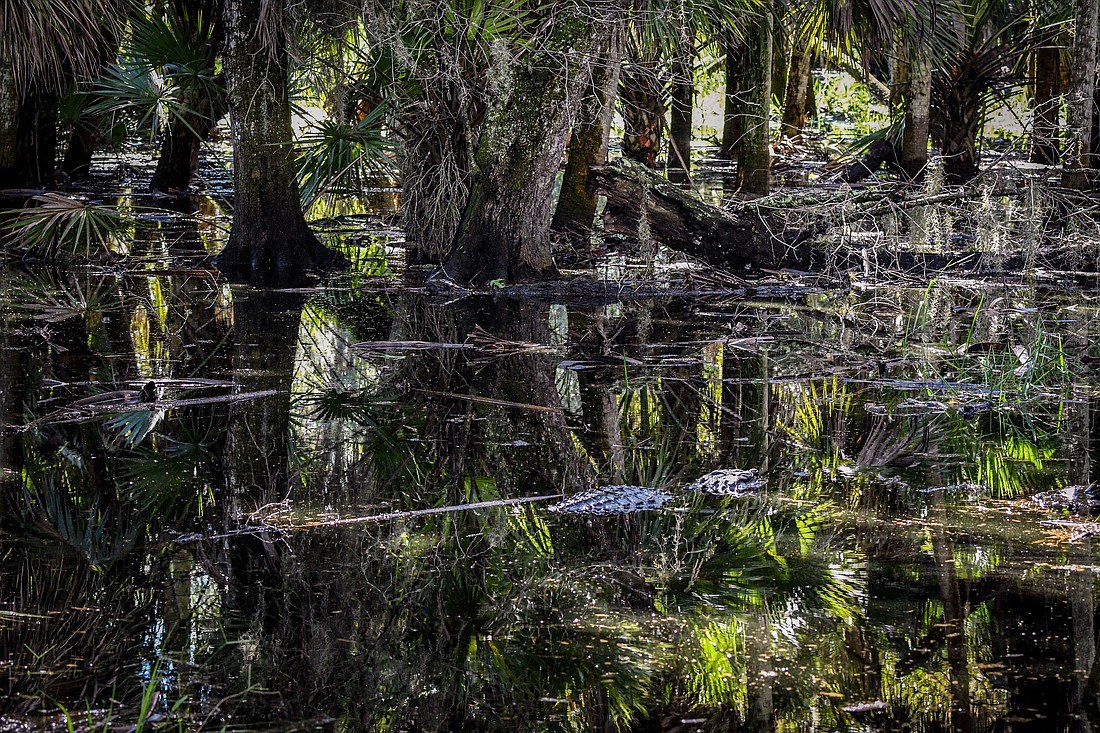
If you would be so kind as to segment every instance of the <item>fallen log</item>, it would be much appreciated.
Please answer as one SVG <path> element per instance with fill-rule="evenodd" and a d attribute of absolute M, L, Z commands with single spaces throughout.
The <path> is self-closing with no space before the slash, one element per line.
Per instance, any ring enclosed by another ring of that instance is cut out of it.
<path fill-rule="evenodd" d="M 604 214 L 604 228 L 607 232 L 647 239 L 650 232 L 665 246 L 701 259 L 712 265 L 734 269 L 757 267 L 773 269 L 784 267 L 805 268 L 812 262 L 810 247 L 802 245 L 821 230 L 814 227 L 794 233 L 787 232 L 783 222 L 771 219 L 750 207 L 731 212 L 709 204 L 681 189 L 653 171 L 630 161 L 623 161 L 618 164 L 592 168 L 588 185 L 608 198 Z"/>

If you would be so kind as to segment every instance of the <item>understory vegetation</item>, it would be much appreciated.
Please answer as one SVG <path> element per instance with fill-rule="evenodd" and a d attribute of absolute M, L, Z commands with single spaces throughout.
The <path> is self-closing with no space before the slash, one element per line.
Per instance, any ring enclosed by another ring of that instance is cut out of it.
<path fill-rule="evenodd" d="M 117 236 L 119 211 L 96 199 L 97 182 L 143 168 L 132 152 L 156 164 L 152 176 L 134 182 L 172 200 L 210 193 L 230 199 L 233 231 L 218 263 L 230 278 L 275 283 L 311 270 L 346 266 L 348 259 L 321 246 L 301 215 L 379 204 L 379 191 L 397 190 L 407 262 L 432 268 L 456 284 L 508 283 L 554 277 L 560 239 L 597 228 L 598 189 L 590 173 L 620 156 L 668 175 L 717 208 L 700 216 L 738 214 L 749 201 L 780 187 L 764 204 L 787 220 L 806 221 L 806 207 L 835 205 L 837 187 L 857 186 L 845 200 L 849 219 L 882 215 L 886 200 L 954 201 L 1027 196 L 1057 201 L 1045 218 L 1063 223 L 1081 202 L 1049 191 L 1050 184 L 1086 190 L 1100 157 L 1095 127 L 1096 27 L 1091 1 L 1019 5 L 1008 0 L 965 0 L 946 4 L 912 0 L 864 0 L 854 5 L 821 0 L 634 0 L 585 0 L 566 5 L 515 0 L 299 0 L 172 1 L 144 5 L 133 0 L 57 2 L 0 6 L 0 175 L 9 190 L 6 250 L 19 257 L 104 256 L 126 250 Z M 659 219 L 639 210 L 632 237 L 674 247 Z M 778 243 L 812 250 L 830 227 L 820 225 L 796 242 L 775 234 Z M 219 170 L 233 172 L 231 190 L 218 186 Z M 750 264 L 767 268 L 783 264 L 748 256 Z M 908 214 L 903 227 L 925 228 Z M 942 187 L 969 186 L 957 195 Z M 798 184 L 798 197 L 781 195 Z"/>

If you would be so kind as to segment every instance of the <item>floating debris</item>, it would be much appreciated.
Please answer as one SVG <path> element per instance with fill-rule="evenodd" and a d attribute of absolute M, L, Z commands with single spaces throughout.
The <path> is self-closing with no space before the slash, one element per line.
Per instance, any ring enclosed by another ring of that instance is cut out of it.
<path fill-rule="evenodd" d="M 549 507 L 549 511 L 557 513 L 588 514 L 598 516 L 629 513 L 659 508 L 672 499 L 672 495 L 660 490 L 646 487 L 622 485 L 614 485 L 585 490 Z"/>
<path fill-rule="evenodd" d="M 706 474 L 687 486 L 685 490 L 690 492 L 703 493 L 721 496 L 741 497 L 751 495 L 765 486 L 766 480 L 758 474 L 757 469 L 719 469 Z"/>

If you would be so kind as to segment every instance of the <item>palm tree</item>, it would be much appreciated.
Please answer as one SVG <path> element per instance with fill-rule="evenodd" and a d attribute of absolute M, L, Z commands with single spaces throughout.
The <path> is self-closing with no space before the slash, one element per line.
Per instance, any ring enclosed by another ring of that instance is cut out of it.
<path fill-rule="evenodd" d="M 0 3 L 0 111 L 0 179 L 7 185 L 44 185 L 52 182 L 57 148 L 57 115 L 59 94 L 80 78 L 96 74 L 105 55 L 114 54 L 127 0 L 44 0 L 32 3 L 6 0 Z"/>
<path fill-rule="evenodd" d="M 227 0 L 221 8 L 225 37 L 223 61 L 228 83 L 234 158 L 234 215 L 229 241 L 217 259 L 218 266 L 230 279 L 268 283 L 287 282 L 300 279 L 304 272 L 344 265 L 347 260 L 340 254 L 323 246 L 306 224 L 301 207 L 292 142 L 293 137 L 288 90 L 288 47 L 290 32 L 285 0 Z"/>

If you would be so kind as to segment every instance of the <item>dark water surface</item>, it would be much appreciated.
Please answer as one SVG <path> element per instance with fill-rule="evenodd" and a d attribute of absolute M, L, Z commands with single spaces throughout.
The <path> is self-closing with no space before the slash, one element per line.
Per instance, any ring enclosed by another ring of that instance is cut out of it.
<path fill-rule="evenodd" d="M 167 224 L 148 245 L 151 265 L 135 269 L 11 267 L 0 271 L 0 489 L 0 729 L 172 729 L 783 731 L 1088 731 L 1097 719 L 1096 545 L 1088 491 L 1098 450 L 1098 302 L 1095 292 L 962 280 L 840 285 L 780 278 L 739 290 L 584 306 L 485 296 L 431 295 L 392 278 L 384 236 L 357 235 L 360 271 L 306 291 L 254 292 L 156 255 L 180 241 Z M 607 489 L 602 513 L 551 511 L 565 496 L 608 485 L 665 491 L 659 508 L 638 509 L 640 489 Z M 756 469 L 766 485 L 724 496 L 685 489 L 716 469 Z"/>

